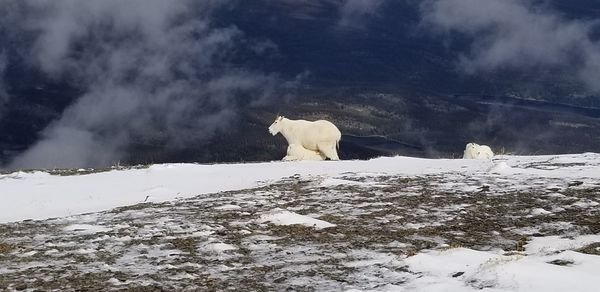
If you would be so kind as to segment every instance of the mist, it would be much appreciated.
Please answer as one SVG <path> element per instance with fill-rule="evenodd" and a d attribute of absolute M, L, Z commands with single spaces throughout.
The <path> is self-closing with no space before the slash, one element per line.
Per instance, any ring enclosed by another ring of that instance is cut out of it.
<path fill-rule="evenodd" d="M 5 87 L 4 77 L 7 64 L 6 55 L 3 51 L 0 51 L 0 119 L 2 116 L 4 111 L 4 107 L 7 102 L 9 97 Z"/>
<path fill-rule="evenodd" d="M 467 52 L 461 54 L 457 63 L 459 69 L 466 74 L 475 74 L 483 72 L 495 72 L 499 70 L 516 70 L 522 72 L 534 72 L 538 74 L 553 70 L 563 72 L 573 76 L 575 82 L 579 83 L 581 88 L 593 93 L 600 93 L 600 85 L 597 81 L 600 77 L 600 43 L 593 36 L 598 27 L 598 20 L 586 20 L 568 19 L 546 4 L 532 1 L 502 0 L 433 0 L 424 2 L 421 6 L 422 20 L 421 26 L 434 33 L 451 37 L 459 34 L 468 38 L 470 44 Z"/>
<path fill-rule="evenodd" d="M 55 0 L 30 1 L 3 1 L 4 25 L 8 24 L 20 34 L 31 36 L 31 41 L 25 49 L 27 65 L 55 80 L 67 80 L 83 93 L 66 110 L 41 133 L 39 141 L 14 159 L 7 167 L 12 169 L 29 168 L 95 167 L 113 165 L 124 156 L 131 141 L 156 137 L 166 138 L 173 147 L 191 142 L 206 141 L 219 132 L 235 126 L 235 118 L 240 108 L 267 103 L 277 96 L 281 87 L 289 85 L 275 73 L 260 72 L 235 65 L 230 60 L 236 52 L 260 46 L 260 42 L 247 39 L 243 32 L 234 26 L 215 26 L 212 21 L 214 11 L 231 1 L 106 0 L 98 1 Z M 5 98 L 0 84 L 0 109 Z M 0 54 L 0 74 L 3 69 L 3 58 Z"/>
<path fill-rule="evenodd" d="M 339 7 L 340 18 L 338 24 L 339 26 L 346 27 L 364 28 L 365 23 L 371 18 L 377 15 L 378 11 L 381 6 L 386 0 L 345 0 Z"/>

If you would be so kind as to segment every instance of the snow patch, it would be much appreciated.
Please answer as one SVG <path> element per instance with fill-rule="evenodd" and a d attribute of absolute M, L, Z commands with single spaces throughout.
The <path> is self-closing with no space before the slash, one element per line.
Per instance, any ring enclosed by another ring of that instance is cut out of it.
<path fill-rule="evenodd" d="M 220 210 L 235 210 L 242 209 L 242 207 L 237 205 L 227 204 L 228 205 L 224 205 L 216 207 L 213 209 Z"/>
<path fill-rule="evenodd" d="M 264 223 L 269 222 L 276 225 L 291 225 L 298 224 L 310 227 L 314 227 L 317 229 L 321 229 L 330 227 L 334 227 L 337 225 L 321 220 L 317 219 L 307 216 L 284 210 L 277 210 L 277 209 L 265 214 L 263 214 L 258 221 L 260 223 Z"/>
<path fill-rule="evenodd" d="M 572 238 L 565 238 L 558 236 L 536 237 L 532 238 L 525 246 L 527 254 L 551 254 L 568 250 L 578 249 L 584 247 L 593 243 L 600 242 L 600 234 L 595 235 L 582 235 Z"/>
<path fill-rule="evenodd" d="M 494 174 L 506 174 L 511 172 L 513 170 L 512 169 L 505 161 L 501 161 L 501 162 L 496 163 L 487 171 Z"/>
<path fill-rule="evenodd" d="M 530 214 L 533 216 L 535 216 L 544 215 L 550 214 L 553 213 L 542 208 L 535 208 L 531 209 Z"/>
<path fill-rule="evenodd" d="M 353 186 L 368 187 L 387 187 L 388 185 L 376 183 L 377 182 L 363 182 L 351 180 L 336 178 L 325 178 L 321 184 L 324 187 L 331 187 L 343 185 Z"/>
<path fill-rule="evenodd" d="M 207 244 L 206 247 L 208 250 L 216 252 L 223 252 L 231 250 L 237 250 L 237 247 L 234 246 L 229 244 L 223 243 L 210 243 L 212 244 Z"/>
<path fill-rule="evenodd" d="M 406 289 L 417 291 L 476 291 L 480 290 L 491 291 L 529 291 L 533 292 L 554 291 L 593 291 L 597 286 L 597 272 L 600 267 L 600 257 L 571 252 L 567 252 L 556 255 L 552 258 L 536 256 L 513 255 L 509 256 L 463 248 L 458 248 L 445 251 L 425 251 L 404 260 L 412 272 L 422 273 L 422 276 L 409 283 Z M 549 263 L 552 259 L 572 259 L 579 264 L 571 266 L 562 266 Z"/>
<path fill-rule="evenodd" d="M 65 231 L 71 231 L 76 232 L 82 234 L 92 234 L 100 232 L 107 232 L 113 230 L 111 229 L 100 225 L 80 224 L 73 224 L 67 226 L 62 229 Z"/>

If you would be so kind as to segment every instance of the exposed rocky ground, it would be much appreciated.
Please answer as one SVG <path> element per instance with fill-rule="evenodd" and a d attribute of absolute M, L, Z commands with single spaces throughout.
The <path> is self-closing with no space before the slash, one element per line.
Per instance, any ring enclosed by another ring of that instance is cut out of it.
<path fill-rule="evenodd" d="M 61 290 L 130 290 L 134 291 L 231 290 L 293 290 L 298 291 L 364 289 L 380 290 L 390 285 L 401 286 L 421 277 L 421 273 L 410 269 L 403 260 L 427 249 L 441 250 L 462 247 L 486 251 L 501 251 L 507 255 L 522 254 L 525 245 L 533 238 L 548 236 L 572 237 L 588 234 L 600 234 L 600 182 L 541 177 L 531 175 L 513 176 L 485 173 L 473 175 L 450 173 L 407 177 L 378 174 L 348 173 L 334 178 L 293 176 L 275 183 L 252 189 L 205 195 L 162 203 L 144 203 L 101 212 L 54 219 L 0 224 L 0 290 Z M 578 167 L 549 161 L 525 164 L 519 167 L 544 169 Z M 600 255 L 600 240 L 573 249 L 582 253 Z M 300 217 L 299 224 L 283 225 L 281 219 Z M 557 261 L 550 264 L 567 265 L 572 263 Z M 312 226 L 310 218 L 315 218 L 316 225 Z"/>

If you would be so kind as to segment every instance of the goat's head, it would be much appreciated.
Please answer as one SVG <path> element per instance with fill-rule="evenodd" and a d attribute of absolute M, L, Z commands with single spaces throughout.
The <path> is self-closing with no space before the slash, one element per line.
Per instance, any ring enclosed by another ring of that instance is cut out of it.
<path fill-rule="evenodd" d="M 465 150 L 469 150 L 474 151 L 475 149 L 479 147 L 479 145 L 475 143 L 468 143 L 466 146 Z"/>
<path fill-rule="evenodd" d="M 284 118 L 285 117 L 281 116 L 278 115 L 274 122 L 271 125 L 268 129 L 269 131 L 273 136 L 279 133 L 283 127 L 282 122 Z"/>

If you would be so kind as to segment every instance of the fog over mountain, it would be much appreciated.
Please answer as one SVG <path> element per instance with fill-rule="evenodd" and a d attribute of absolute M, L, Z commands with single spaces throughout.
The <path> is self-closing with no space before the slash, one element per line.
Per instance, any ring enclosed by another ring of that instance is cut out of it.
<path fill-rule="evenodd" d="M 455 32 L 470 38 L 469 51 L 460 55 L 458 65 L 461 70 L 471 74 L 506 69 L 510 69 L 542 73 L 554 70 L 573 73 L 575 81 L 581 84 L 582 89 L 595 94 L 600 90 L 598 80 L 600 76 L 600 43 L 597 39 L 598 19 L 570 19 L 554 9 L 532 1 L 494 0 L 479 1 L 475 0 L 439 0 L 437 1 L 426 1 L 420 6 L 423 17 L 422 25 L 436 32 L 449 34 Z"/>
<path fill-rule="evenodd" d="M 2 116 L 2 112 L 3 114 L 5 104 L 8 100 L 8 95 L 6 91 L 6 86 L 4 83 L 4 77 L 6 66 L 6 55 L 3 51 L 1 54 L 0 52 L 0 119 Z"/>
<path fill-rule="evenodd" d="M 137 136 L 152 137 L 155 132 L 161 132 L 171 145 L 183 145 L 194 139 L 210 139 L 215 132 L 229 127 L 239 106 L 250 106 L 267 102 L 283 83 L 275 73 L 266 73 L 228 64 L 229 54 L 248 45 L 261 46 L 261 42 L 244 38 L 243 32 L 234 26 L 213 26 L 211 22 L 213 10 L 228 3 L 221 1 L 208 1 L 197 3 L 190 1 L 145 1 L 18 1 L 10 3 L 4 13 L 19 15 L 7 17 L 16 21 L 7 24 L 19 31 L 15 36 L 30 35 L 21 48 L 28 45 L 28 50 L 22 52 L 23 63 L 51 80 L 66 80 L 69 86 L 76 87 L 79 93 L 65 109 L 60 117 L 52 121 L 42 132 L 39 139 L 10 163 L 11 167 L 68 167 L 106 165 L 118 160 L 127 144 Z"/>
<path fill-rule="evenodd" d="M 104 0 L 100 1 L 38 0 L 0 0 L 0 161 L 3 168 L 80 167 L 159 162 L 190 161 L 208 162 L 281 159 L 283 149 L 281 137 L 270 137 L 265 129 L 278 112 L 294 118 L 326 118 L 338 123 L 344 134 L 341 151 L 343 158 L 361 158 L 392 154 L 428 156 L 451 156 L 472 140 L 494 143 L 507 151 L 546 152 L 600 151 L 598 138 L 600 53 L 598 14 L 600 5 L 588 1 L 444 0 L 291 0 L 229 1 Z M 383 140 L 372 140 L 378 134 Z"/>

